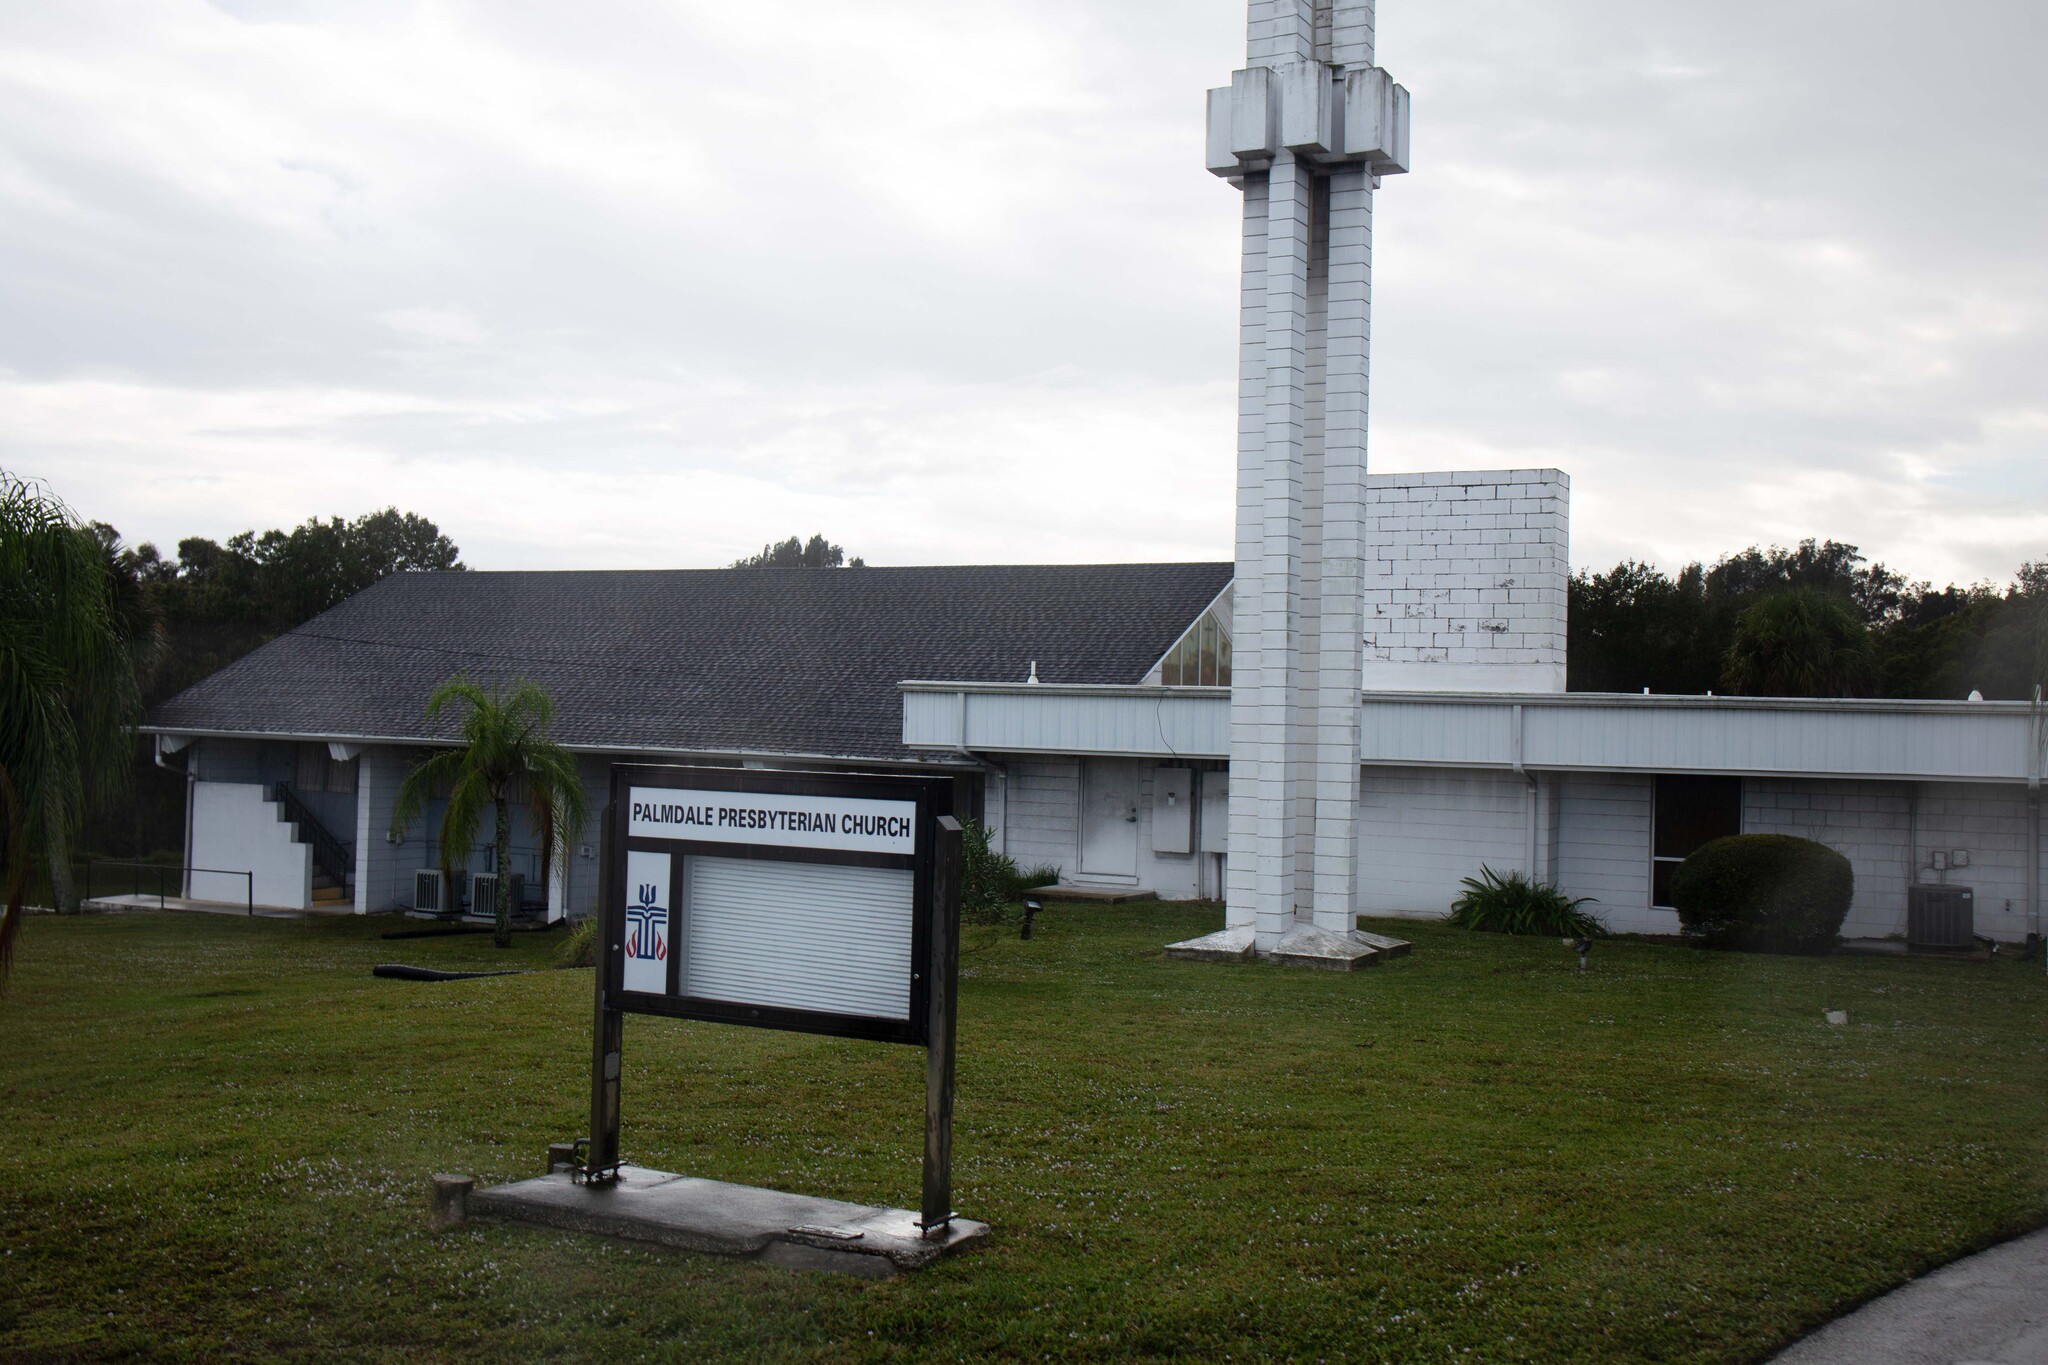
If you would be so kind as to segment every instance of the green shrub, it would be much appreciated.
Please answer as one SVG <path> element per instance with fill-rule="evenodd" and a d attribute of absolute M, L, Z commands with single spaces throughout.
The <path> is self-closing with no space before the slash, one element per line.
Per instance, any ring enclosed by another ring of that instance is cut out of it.
<path fill-rule="evenodd" d="M 1057 881 L 1061 869 L 1045 865 L 1021 872 L 1014 860 L 990 847 L 991 831 L 977 820 L 962 820 L 963 838 L 962 917 L 968 923 L 997 925 L 1008 923 L 1024 890 Z"/>
<path fill-rule="evenodd" d="M 1735 835 L 1711 841 L 1690 855 L 1673 873 L 1670 892 L 1684 931 L 1707 947 L 1767 952 L 1822 953 L 1834 948 L 1854 894 L 1854 874 L 1847 857 L 1815 841 L 1780 835 Z"/>
<path fill-rule="evenodd" d="M 1587 937 L 1605 933 L 1604 926 L 1593 916 L 1579 909 L 1593 898 L 1570 899 L 1553 886 L 1532 882 L 1520 871 L 1502 875 L 1483 865 L 1479 877 L 1463 879 L 1464 892 L 1453 903 L 1449 921 L 1454 925 L 1480 931 L 1556 937 Z"/>
<path fill-rule="evenodd" d="M 989 828 L 970 818 L 963 821 L 962 917 L 969 923 L 998 924 L 1006 922 L 1020 875 L 1015 861 L 991 848 Z"/>
<path fill-rule="evenodd" d="M 598 951 L 600 917 L 594 914 L 574 922 L 568 935 L 558 947 L 555 965 L 564 968 L 590 967 L 595 965 Z"/>

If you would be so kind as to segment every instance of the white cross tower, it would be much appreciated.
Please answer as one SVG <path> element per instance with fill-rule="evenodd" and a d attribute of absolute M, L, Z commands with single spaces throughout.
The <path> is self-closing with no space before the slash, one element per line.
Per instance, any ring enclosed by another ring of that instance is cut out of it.
<path fill-rule="evenodd" d="M 1261 956 L 1343 969 L 1370 954 L 1354 935 L 1367 470 L 1366 438 L 1372 205 L 1379 177 L 1408 169 L 1409 95 L 1374 63 L 1374 0 L 1250 0 L 1248 67 L 1208 95 L 1207 168 L 1243 188 L 1244 208 L 1226 930 L 1180 948 L 1189 957 Z"/>

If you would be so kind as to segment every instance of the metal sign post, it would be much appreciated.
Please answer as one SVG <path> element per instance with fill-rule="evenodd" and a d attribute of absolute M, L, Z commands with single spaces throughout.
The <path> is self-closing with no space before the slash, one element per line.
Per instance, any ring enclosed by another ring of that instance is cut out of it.
<path fill-rule="evenodd" d="M 941 1236 L 952 1218 L 950 1177 L 955 1069 L 955 1019 L 958 961 L 958 916 L 962 871 L 962 829 L 951 815 L 938 818 L 934 874 L 934 902 L 952 908 L 952 913 L 936 915 L 932 942 L 933 986 L 930 997 L 927 1054 L 926 1128 L 920 1227 L 926 1237 Z"/>
<path fill-rule="evenodd" d="M 622 930 L 623 908 L 609 852 L 614 842 L 614 807 L 608 803 L 602 815 L 602 848 L 608 852 L 599 869 L 599 957 L 595 972 L 590 1127 L 578 1174 L 586 1181 L 615 1180 L 619 1168 L 620 1078 L 624 1013 L 612 1004 L 606 967 L 609 957 L 603 946 L 617 941 Z"/>

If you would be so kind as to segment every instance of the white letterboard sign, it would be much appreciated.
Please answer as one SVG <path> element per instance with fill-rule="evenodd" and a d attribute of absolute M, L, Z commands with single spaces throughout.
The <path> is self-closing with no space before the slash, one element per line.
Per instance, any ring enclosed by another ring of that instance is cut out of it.
<path fill-rule="evenodd" d="M 951 810 L 950 780 L 889 775 L 796 773 L 756 770 L 622 766 L 614 770 L 608 951 L 611 980 L 626 1010 L 916 1043 L 925 1041 L 933 905 L 931 843 L 935 820 Z"/>

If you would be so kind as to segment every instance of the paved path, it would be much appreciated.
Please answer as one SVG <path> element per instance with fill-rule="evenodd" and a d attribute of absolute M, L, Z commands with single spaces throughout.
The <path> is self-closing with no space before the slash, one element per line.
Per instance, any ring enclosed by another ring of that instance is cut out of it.
<path fill-rule="evenodd" d="M 124 894 L 93 897 L 80 903 L 84 909 L 99 912 L 160 911 L 210 914 L 273 919 L 307 919 L 354 914 L 353 904 L 346 902 L 319 905 L 303 910 L 256 905 L 252 911 L 246 902 L 227 903 L 153 894 Z"/>
<path fill-rule="evenodd" d="M 1773 1365 L 2048 1365 L 2048 1228 L 1953 1263 L 1904 1286 L 1806 1338 L 1775 1358 Z"/>

